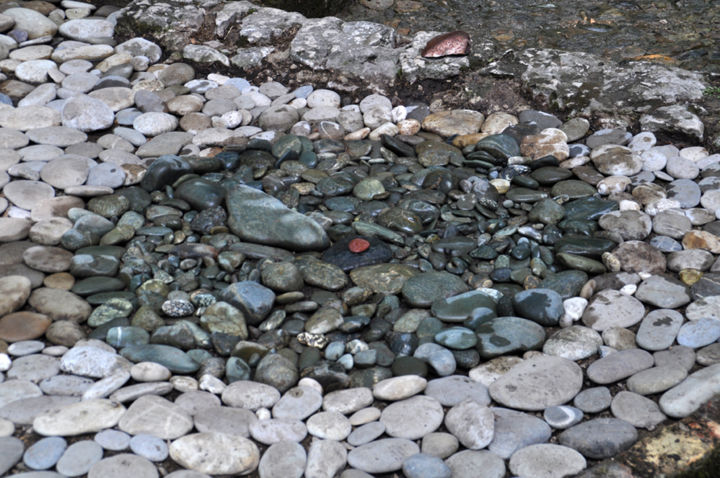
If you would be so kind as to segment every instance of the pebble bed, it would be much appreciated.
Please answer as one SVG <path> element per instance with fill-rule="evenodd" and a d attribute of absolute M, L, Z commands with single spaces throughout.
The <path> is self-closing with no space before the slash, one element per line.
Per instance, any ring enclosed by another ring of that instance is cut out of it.
<path fill-rule="evenodd" d="M 161 48 L 139 37 L 111 47 L 114 9 L 67 0 L 55 5 L 38 2 L 0 12 L 0 69 L 7 78 L 0 92 L 0 475 L 28 478 L 73 477 L 198 478 L 209 475 L 358 478 L 400 471 L 406 477 L 557 477 L 575 474 L 634 445 L 640 431 L 689 415 L 720 390 L 720 157 L 698 146 L 661 145 L 651 131 L 632 134 L 623 128 L 592 130 L 586 118 L 562 120 L 540 111 L 482 113 L 419 103 L 401 105 L 375 93 L 348 105 L 336 91 L 308 85 L 292 90 L 272 80 L 256 86 L 239 77 L 197 76 L 190 64 L 160 62 Z"/>

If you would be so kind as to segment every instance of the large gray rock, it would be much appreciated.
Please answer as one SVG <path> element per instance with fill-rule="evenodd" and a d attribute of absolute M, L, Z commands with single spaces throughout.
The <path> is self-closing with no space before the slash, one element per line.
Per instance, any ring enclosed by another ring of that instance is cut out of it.
<path fill-rule="evenodd" d="M 701 100 L 705 86 L 701 74 L 670 66 L 638 61 L 622 65 L 602 59 L 597 55 L 581 52 L 567 52 L 551 49 L 531 49 L 519 53 L 514 59 L 509 58 L 489 70 L 494 73 L 517 74 L 535 98 L 568 112 L 587 114 L 606 112 L 613 113 L 637 114 L 647 112 L 654 108 L 674 104 L 692 103 Z"/>
<path fill-rule="evenodd" d="M 329 239 L 322 227 L 312 219 L 288 208 L 275 198 L 261 191 L 245 185 L 238 185 L 228 193 L 226 200 L 229 218 L 228 223 L 231 230 L 243 240 L 255 243 L 277 246 L 296 251 L 317 250 L 323 250 L 329 246 Z"/>
<path fill-rule="evenodd" d="M 190 43 L 190 38 L 196 35 L 202 26 L 205 18 L 206 10 L 200 2 L 177 0 L 168 0 L 161 2 L 148 2 L 137 0 L 129 4 L 125 13 L 119 17 L 115 30 L 116 37 L 129 39 L 140 36 L 157 43 L 166 49 L 173 51 L 181 51 L 184 46 Z M 214 2 L 207 2 L 212 6 Z"/>

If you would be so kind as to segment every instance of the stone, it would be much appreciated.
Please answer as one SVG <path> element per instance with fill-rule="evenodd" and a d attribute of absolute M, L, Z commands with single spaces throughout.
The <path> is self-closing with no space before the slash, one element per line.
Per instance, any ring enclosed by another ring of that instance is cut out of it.
<path fill-rule="evenodd" d="M 615 417 L 626 421 L 636 427 L 642 428 L 652 429 L 667 418 L 660 410 L 656 402 L 633 392 L 625 391 L 619 391 L 613 399 L 611 406 L 611 411 Z"/>
<path fill-rule="evenodd" d="M 23 461 L 28 468 L 35 470 L 44 470 L 54 467 L 65 451 L 67 447 L 67 443 L 65 439 L 61 437 L 47 437 L 38 441 L 28 448 L 23 455 Z"/>
<path fill-rule="evenodd" d="M 665 350 L 673 344 L 683 322 L 683 316 L 679 312 L 668 309 L 657 309 L 648 313 L 642 321 L 638 330 L 636 337 L 637 344 L 643 349 L 653 351 Z"/>
<path fill-rule="evenodd" d="M 88 478 L 120 478 L 128 476 L 133 476 L 147 478 L 158 478 L 159 475 L 154 465 L 148 460 L 136 455 L 125 453 L 121 453 L 102 460 L 92 466 L 87 474 Z"/>
<path fill-rule="evenodd" d="M 440 403 L 433 398 L 425 396 L 415 396 L 404 400 L 397 401 L 387 406 L 383 411 L 380 420 L 385 426 L 385 433 L 391 437 L 413 440 L 421 438 L 428 433 L 435 431 L 442 423 L 444 414 Z"/>
<path fill-rule="evenodd" d="M 33 422 L 33 428 L 38 434 L 48 436 L 73 436 L 97 431 L 115 426 L 126 411 L 124 406 L 106 399 L 93 399 L 67 405 L 59 409 L 37 416 Z"/>
<path fill-rule="evenodd" d="M 88 473 L 92 466 L 103 458 L 103 450 L 101 446 L 93 441 L 89 440 L 84 440 L 76 442 L 69 446 L 58 462 L 56 468 L 61 473 L 66 476 L 80 476 Z"/>
<path fill-rule="evenodd" d="M 587 462 L 581 454 L 569 447 L 555 444 L 534 444 L 517 451 L 510 459 L 509 466 L 511 471 L 516 475 L 531 478 L 551 478 L 578 474 L 587 467 Z"/>
<path fill-rule="evenodd" d="M 444 421 L 448 431 L 456 437 L 463 446 L 470 449 L 481 449 L 485 447 L 492 441 L 494 434 L 494 416 L 491 410 L 485 406 L 470 399 L 468 399 L 451 408 L 447 413 Z"/>
<path fill-rule="evenodd" d="M 470 478 L 480 476 L 491 478 L 501 478 L 505 476 L 506 472 L 504 460 L 493 453 L 483 450 L 476 451 L 472 450 L 463 450 L 447 458 L 445 462 L 452 471 L 452 476 L 456 478 Z"/>
<path fill-rule="evenodd" d="M 23 457 L 24 445 L 22 441 L 14 437 L 4 436 L 0 438 L 0 473 L 4 473 L 13 468 L 18 461 Z"/>
<path fill-rule="evenodd" d="M 496 401 L 508 407 L 529 411 L 542 410 L 550 406 L 563 404 L 575 397 L 582 387 L 582 373 L 578 365 L 573 362 L 559 357 L 545 356 L 539 356 L 527 360 L 514 367 L 508 372 L 492 383 L 489 387 L 490 396 Z"/>
<path fill-rule="evenodd" d="M 419 453 L 419 447 L 413 442 L 409 440 L 401 438 L 384 438 L 353 449 L 348 454 L 348 464 L 354 468 L 369 473 L 385 473 L 400 470 L 404 461 L 411 456 Z"/>
<path fill-rule="evenodd" d="M 714 395 L 718 392 L 720 381 L 720 364 L 714 364 L 690 374 L 685 380 L 667 391 L 660 397 L 659 404 L 662 411 L 669 416 L 679 418 L 687 416 L 691 414 Z"/>
<path fill-rule="evenodd" d="M 298 443 L 284 441 L 273 444 L 267 449 L 260 460 L 258 470 L 261 476 L 269 478 L 276 477 L 300 478 L 304 472 L 307 458 L 305 449 Z"/>
<path fill-rule="evenodd" d="M 611 457 L 628 448 L 637 440 L 637 430 L 626 421 L 614 418 L 597 418 L 579 424 L 564 431 L 558 436 L 560 444 L 577 450 L 587 458 L 600 459 Z"/>
<path fill-rule="evenodd" d="M 139 398 L 133 403 L 119 421 L 119 428 L 123 431 L 135 435 L 141 433 L 148 433 L 164 439 L 174 439 L 182 436 L 192 429 L 193 422 L 190 416 L 178 406 L 161 397 L 148 395 Z"/>
<path fill-rule="evenodd" d="M 594 362 L 588 367 L 587 372 L 588 378 L 596 383 L 603 384 L 607 384 L 619 381 L 647 368 L 653 366 L 654 361 L 652 356 L 646 351 L 639 349 L 628 349 L 614 352 Z"/>
<path fill-rule="evenodd" d="M 645 313 L 645 309 L 641 302 L 633 297 L 611 289 L 607 289 L 599 292 L 595 295 L 584 312 L 582 316 L 583 323 L 597 331 L 603 331 L 611 327 L 629 327 L 641 321 Z"/>
<path fill-rule="evenodd" d="M 31 291 L 31 283 L 29 279 L 23 276 L 11 275 L 12 276 L 0 277 L 0 316 L 4 316 L 19 309 L 23 306 L 30 295 Z"/>

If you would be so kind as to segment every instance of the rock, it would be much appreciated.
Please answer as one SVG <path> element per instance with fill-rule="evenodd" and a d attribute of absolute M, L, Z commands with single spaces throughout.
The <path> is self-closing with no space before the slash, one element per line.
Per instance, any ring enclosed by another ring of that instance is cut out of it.
<path fill-rule="evenodd" d="M 354 468 L 369 473 L 385 473 L 400 470 L 404 461 L 411 456 L 419 453 L 419 447 L 413 442 L 409 440 L 401 438 L 387 438 L 378 440 L 351 450 L 348 454 L 348 464 Z"/>
<path fill-rule="evenodd" d="M 490 409 L 470 399 L 468 399 L 451 408 L 447 413 L 445 420 L 445 425 L 450 433 L 457 437 L 460 443 L 467 448 L 474 449 L 480 449 L 485 447 L 492 441 L 494 434 L 494 415 Z"/>
<path fill-rule="evenodd" d="M 601 384 L 607 384 L 619 381 L 638 372 L 651 367 L 654 362 L 653 358 L 648 352 L 638 349 L 631 349 L 614 352 L 592 363 L 587 370 L 587 375 L 593 382 Z"/>
<path fill-rule="evenodd" d="M 597 331 L 603 331 L 611 327 L 629 327 L 642 320 L 645 313 L 645 309 L 641 302 L 631 296 L 626 295 L 618 291 L 608 289 L 599 292 L 595 295 L 584 312 L 582 316 L 583 323 Z"/>
<path fill-rule="evenodd" d="M 614 398 L 611 405 L 612 412 L 615 417 L 626 421 L 636 427 L 641 428 L 654 429 L 656 425 L 665 420 L 666 416 L 661 412 L 656 402 L 633 392 L 621 391 Z"/>
<path fill-rule="evenodd" d="M 247 186 L 239 185 L 230 191 L 226 199 L 229 215 L 228 224 L 232 231 L 243 239 L 252 242 L 272 245 L 298 251 L 311 250 L 322 250 L 329 246 L 329 241 L 323 229 L 314 220 L 288 209 L 277 200 L 268 195 Z"/>
<path fill-rule="evenodd" d="M 517 451 L 510 459 L 509 466 L 511 471 L 516 475 L 531 478 L 549 478 L 559 476 L 575 475 L 585 469 L 587 465 L 585 458 L 579 453 L 571 448 L 565 446 L 553 444 L 535 444 Z"/>
<path fill-rule="evenodd" d="M 133 476 L 145 478 L 158 478 L 159 475 L 154 465 L 148 460 L 136 455 L 126 453 L 122 453 L 102 460 L 93 465 L 88 472 L 88 478 L 121 478 L 125 476 Z"/>
<path fill-rule="evenodd" d="M 542 410 L 550 406 L 563 404 L 573 398 L 582 388 L 582 372 L 575 363 L 559 357 L 545 356 L 538 356 L 523 362 L 513 368 L 489 386 L 490 396 L 496 401 L 508 407 L 524 410 Z"/>
<path fill-rule="evenodd" d="M 33 428 L 37 433 L 47 436 L 73 436 L 96 431 L 115 426 L 127 410 L 122 405 L 106 399 L 93 399 L 67 405 L 59 409 L 37 416 L 33 422 Z"/>
<path fill-rule="evenodd" d="M 559 436 L 559 444 L 575 449 L 588 458 L 601 459 L 613 456 L 631 446 L 637 439 L 637 431 L 632 425 L 622 420 L 614 418 L 596 418 L 574 426 L 562 432 Z"/>
<path fill-rule="evenodd" d="M 447 458 L 445 462 L 452 471 L 453 477 L 462 478 L 468 478 L 480 476 L 485 476 L 489 478 L 501 478 L 505 476 L 506 472 L 504 461 L 496 455 L 490 452 L 483 450 L 478 451 L 468 450 L 463 450 Z"/>
<path fill-rule="evenodd" d="M 264 453 L 259 463 L 259 470 L 260 476 L 269 478 L 276 477 L 300 478 L 304 472 L 307 458 L 305 450 L 301 445 L 297 443 L 284 441 L 273 444 Z"/>
<path fill-rule="evenodd" d="M 718 392 L 720 381 L 720 364 L 715 364 L 699 370 L 691 374 L 682 382 L 664 393 L 660 398 L 659 405 L 663 412 L 672 417 L 684 417 L 689 415 L 699 408 L 700 406 Z"/>
<path fill-rule="evenodd" d="M 139 398 L 130 406 L 119 422 L 119 428 L 127 433 L 134 435 L 145 433 L 153 435 L 163 439 L 174 439 L 182 436 L 192 429 L 193 425 L 192 418 L 178 406 L 161 397 L 151 395 L 147 395 Z"/>
<path fill-rule="evenodd" d="M 421 438 L 428 433 L 435 431 L 442 424 L 443 418 L 442 406 L 434 398 L 423 396 L 416 396 L 403 400 L 397 401 L 387 406 L 383 411 L 380 420 L 386 427 L 385 432 L 392 438 L 406 438 L 412 440 Z"/>

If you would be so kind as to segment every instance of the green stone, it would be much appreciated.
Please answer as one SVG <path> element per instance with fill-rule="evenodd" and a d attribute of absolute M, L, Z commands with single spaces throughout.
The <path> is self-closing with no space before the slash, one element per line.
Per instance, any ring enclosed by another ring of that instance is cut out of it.
<path fill-rule="evenodd" d="M 560 181 L 567 179 L 572 176 L 572 172 L 568 169 L 554 166 L 544 166 L 546 167 L 541 167 L 533 171 L 530 176 L 537 181 L 541 185 L 552 185 Z"/>
<path fill-rule="evenodd" d="M 93 327 L 97 327 L 117 318 L 126 318 L 133 312 L 133 306 L 131 302 L 127 300 L 119 298 L 115 298 L 109 300 L 103 304 L 94 309 L 87 321 L 89 326 Z"/>
<path fill-rule="evenodd" d="M 434 338 L 437 343 L 454 350 L 465 350 L 474 347 L 478 341 L 476 334 L 470 329 L 463 327 L 452 327 L 438 333 Z"/>
<path fill-rule="evenodd" d="M 116 348 L 121 348 L 132 345 L 141 345 L 149 343 L 150 336 L 148 332 L 138 327 L 127 326 L 123 327 L 114 327 L 108 330 L 106 336 L 106 342 L 110 345 Z"/>
<path fill-rule="evenodd" d="M 535 222 L 540 222 L 544 224 L 556 224 L 563 218 L 565 211 L 562 206 L 552 199 L 542 199 L 536 203 L 528 214 L 528 220 Z"/>
<path fill-rule="evenodd" d="M 558 182 L 554 184 L 551 190 L 551 196 L 555 197 L 560 196 L 565 196 L 572 200 L 588 197 L 594 195 L 597 191 L 593 186 L 583 181 L 570 179 Z"/>
<path fill-rule="evenodd" d="M 448 164 L 459 166 L 463 165 L 464 157 L 461 150 L 449 144 L 437 141 L 425 141 L 416 146 L 416 151 L 418 155 L 418 161 L 423 167 L 438 166 L 444 166 Z"/>
<path fill-rule="evenodd" d="M 407 356 L 396 357 L 391 368 L 393 376 L 412 375 L 417 375 L 423 377 L 427 377 L 428 373 L 428 370 L 426 362 L 418 358 Z"/>
<path fill-rule="evenodd" d="M 543 327 L 532 321 L 517 317 L 509 316 L 507 317 L 497 317 L 484 322 L 476 328 L 478 340 L 478 350 L 483 358 L 488 359 L 506 354 L 520 353 L 529 350 L 539 349 L 545 341 L 545 331 Z"/>
<path fill-rule="evenodd" d="M 468 287 L 460 277 L 443 271 L 433 271 L 419 274 L 408 279 L 402 287 L 402 295 L 412 306 L 419 307 L 429 307 L 436 300 L 454 296 L 467 291 Z"/>
<path fill-rule="evenodd" d="M 95 276 L 77 281 L 72 288 L 72 292 L 82 296 L 86 296 L 103 292 L 118 291 L 125 288 L 125 283 L 120 279 L 115 277 L 99 276 Z"/>
<path fill-rule="evenodd" d="M 378 264 L 369 266 L 361 267 L 355 269 L 350 272 L 350 278 L 355 285 L 379 294 L 397 294 L 402 290 L 403 286 L 408 279 L 420 273 L 416 268 L 403 264 Z"/>
<path fill-rule="evenodd" d="M 590 197 L 574 200 L 564 204 L 566 212 L 565 217 L 570 220 L 575 219 L 594 220 L 611 211 L 619 209 L 616 201 L 606 200 L 592 196 Z"/>
<path fill-rule="evenodd" d="M 196 372 L 199 368 L 199 364 L 191 359 L 185 352 L 175 347 L 158 344 L 147 344 L 143 345 L 132 345 L 124 348 L 120 352 L 122 356 L 135 363 L 147 361 L 158 363 L 166 367 L 173 373 L 186 374 Z"/>
<path fill-rule="evenodd" d="M 608 239 L 602 238 L 582 236 L 566 235 L 555 243 L 555 250 L 559 253 L 565 253 L 586 256 L 601 256 L 604 252 L 608 252 L 616 247 L 616 243 Z"/>
<path fill-rule="evenodd" d="M 602 262 L 587 257 L 566 253 L 558 253 L 556 256 L 560 263 L 569 268 L 570 268 L 586 272 L 594 275 L 604 273 L 606 269 Z"/>
<path fill-rule="evenodd" d="M 356 184 L 353 189 L 353 194 L 358 198 L 364 200 L 371 200 L 385 193 L 385 189 L 382 183 L 377 178 L 365 178 Z"/>
<path fill-rule="evenodd" d="M 445 322 L 462 322 L 469 318 L 478 315 L 486 317 L 490 315 L 494 316 L 496 312 L 496 299 L 483 290 L 473 290 L 451 297 L 438 299 L 432 303 L 431 308 L 433 315 Z"/>
<path fill-rule="evenodd" d="M 386 210 L 379 214 L 377 217 L 378 224 L 389 229 L 412 234 L 418 233 L 423 229 L 422 221 L 418 215 L 410 211 L 398 207 L 394 207 Z"/>
<path fill-rule="evenodd" d="M 587 273 L 579 270 L 568 270 L 553 274 L 545 277 L 540 286 L 541 287 L 554 290 L 560 294 L 563 299 L 566 299 L 578 296 L 581 289 L 588 279 Z"/>
<path fill-rule="evenodd" d="M 513 187 L 506 193 L 506 198 L 514 202 L 521 203 L 528 203 L 535 202 L 548 197 L 548 193 L 541 191 L 526 188 L 522 187 Z"/>

